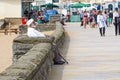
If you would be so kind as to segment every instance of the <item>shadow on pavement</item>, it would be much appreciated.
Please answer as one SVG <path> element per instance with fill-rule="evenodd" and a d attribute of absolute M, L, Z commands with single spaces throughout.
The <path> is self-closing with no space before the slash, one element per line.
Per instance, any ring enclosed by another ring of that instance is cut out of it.
<path fill-rule="evenodd" d="M 52 70 L 49 75 L 49 79 L 47 80 L 62 80 L 62 79 L 64 68 L 66 65 L 69 65 L 69 61 L 66 59 L 69 48 L 70 40 L 69 34 L 66 32 L 65 31 L 65 36 L 66 36 L 64 44 L 61 50 L 61 53 L 64 58 L 68 61 L 68 64 L 64 63 L 66 64 L 60 65 L 54 65 L 52 68 Z"/>

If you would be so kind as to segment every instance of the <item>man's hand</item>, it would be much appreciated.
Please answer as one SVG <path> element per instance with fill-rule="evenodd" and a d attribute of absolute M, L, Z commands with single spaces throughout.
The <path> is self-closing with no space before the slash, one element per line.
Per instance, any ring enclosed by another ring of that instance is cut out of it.
<path fill-rule="evenodd" d="M 112 23 L 115 24 L 115 21 L 114 18 Z"/>

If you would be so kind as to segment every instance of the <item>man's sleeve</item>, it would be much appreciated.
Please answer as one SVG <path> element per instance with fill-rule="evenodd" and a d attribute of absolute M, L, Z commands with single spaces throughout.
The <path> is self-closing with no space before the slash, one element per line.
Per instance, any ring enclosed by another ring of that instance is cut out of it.
<path fill-rule="evenodd" d="M 113 20 L 115 20 L 115 13 L 113 13 Z"/>

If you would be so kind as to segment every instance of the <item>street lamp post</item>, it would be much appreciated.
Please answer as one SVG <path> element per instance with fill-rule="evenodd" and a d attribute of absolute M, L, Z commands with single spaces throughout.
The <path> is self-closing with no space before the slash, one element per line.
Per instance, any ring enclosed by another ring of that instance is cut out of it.
<path fill-rule="evenodd" d="M 53 4 L 53 0 L 52 1 L 52 6 Z M 53 10 L 53 5 L 52 8 Z"/>

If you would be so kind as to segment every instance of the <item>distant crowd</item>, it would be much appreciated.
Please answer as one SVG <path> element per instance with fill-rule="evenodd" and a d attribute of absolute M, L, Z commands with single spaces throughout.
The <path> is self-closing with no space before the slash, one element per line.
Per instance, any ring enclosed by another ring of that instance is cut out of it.
<path fill-rule="evenodd" d="M 91 25 L 89 26 L 94 27 L 98 26 L 100 28 L 100 32 L 101 36 L 105 36 L 105 27 L 110 27 L 113 23 L 115 27 L 115 35 L 119 35 L 118 34 L 120 35 L 120 9 L 116 8 L 115 7 L 115 11 L 110 11 L 112 10 L 108 11 L 105 11 L 107 10 L 103 11 L 98 10 L 94 9 L 89 11 L 84 10 L 86 11 L 81 11 L 79 12 L 81 21 L 81 27 L 82 25 L 85 29 L 86 27 L 86 25 Z"/>
<path fill-rule="evenodd" d="M 97 26 L 98 26 L 100 30 L 100 34 L 101 36 L 105 36 L 105 27 L 110 27 L 113 23 L 115 27 L 115 35 L 119 35 L 118 34 L 120 35 L 120 9 L 116 8 L 115 7 L 115 11 L 110 11 L 112 10 L 108 11 L 105 10 L 103 11 L 95 9 L 89 10 L 90 11 L 84 10 L 84 11 L 82 10 L 77 12 L 78 15 L 80 15 L 81 25 L 82 26 L 86 29 L 88 24 L 89 25 L 91 25 L 89 26 L 93 28 Z M 29 10 L 31 11 L 25 10 L 22 18 L 22 24 L 26 24 L 27 20 L 32 19 L 30 18 L 34 19 L 34 21 L 38 24 L 43 24 L 49 22 L 49 18 L 51 15 L 58 14 L 57 10 L 51 9 L 46 10 L 48 9 L 44 10 L 38 11 Z M 61 17 L 61 21 L 60 21 L 62 25 L 67 25 L 64 22 L 64 18 L 66 17 L 68 22 L 69 20 L 70 22 L 70 13 L 68 13 L 67 16 L 66 16 L 62 14 Z"/>
<path fill-rule="evenodd" d="M 49 22 L 49 19 L 50 15 L 57 14 L 58 14 L 57 10 L 52 9 L 46 10 L 42 10 L 40 11 L 36 10 L 32 10 L 32 9 L 28 11 L 27 9 L 26 9 L 23 14 L 22 20 L 22 24 L 26 24 L 27 20 L 32 19 L 36 20 L 34 21 L 38 23 L 36 24 L 41 24 Z"/>

